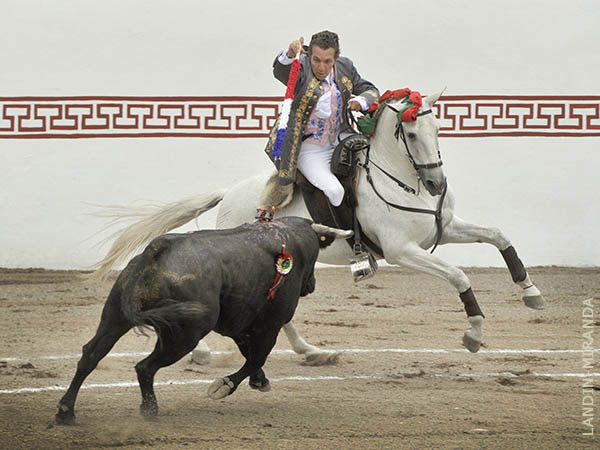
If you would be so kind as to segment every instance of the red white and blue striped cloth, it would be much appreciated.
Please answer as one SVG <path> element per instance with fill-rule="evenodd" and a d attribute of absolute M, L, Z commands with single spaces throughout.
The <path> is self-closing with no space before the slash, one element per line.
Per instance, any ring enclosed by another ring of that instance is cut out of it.
<path fill-rule="evenodd" d="M 280 159 L 281 157 L 282 148 L 285 137 L 291 109 L 291 105 L 294 98 L 294 93 L 296 86 L 300 69 L 299 53 L 292 63 L 286 91 L 280 114 L 276 138 L 273 148 L 272 154 L 275 159 Z"/>

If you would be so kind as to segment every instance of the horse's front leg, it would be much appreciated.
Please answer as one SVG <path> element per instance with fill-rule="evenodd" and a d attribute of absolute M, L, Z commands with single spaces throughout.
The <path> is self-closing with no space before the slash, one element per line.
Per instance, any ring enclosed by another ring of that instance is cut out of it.
<path fill-rule="evenodd" d="M 541 293 L 531 280 L 522 262 L 519 258 L 516 251 L 506 236 L 499 229 L 480 226 L 465 221 L 454 215 L 452 220 L 444 229 L 440 244 L 453 243 L 487 243 L 495 246 L 501 253 L 507 265 L 514 283 L 521 287 L 523 292 L 522 297 L 526 306 L 535 309 L 545 309 L 545 301 Z"/>
<path fill-rule="evenodd" d="M 384 249 L 386 255 L 386 259 L 389 263 L 402 265 L 416 270 L 422 272 L 430 274 L 445 280 L 454 286 L 458 292 L 460 298 L 464 305 L 470 327 L 465 332 L 463 336 L 463 345 L 470 351 L 474 353 L 478 351 L 481 345 L 483 336 L 483 324 L 484 316 L 480 308 L 472 290 L 470 281 L 462 270 L 449 264 L 414 244 L 398 253 Z"/>

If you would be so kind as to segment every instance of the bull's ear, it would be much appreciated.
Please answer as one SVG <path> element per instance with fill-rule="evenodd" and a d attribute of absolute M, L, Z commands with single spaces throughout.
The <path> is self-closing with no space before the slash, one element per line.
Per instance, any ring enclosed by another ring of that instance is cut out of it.
<path fill-rule="evenodd" d="M 324 248 L 331 244 L 335 239 L 347 239 L 353 236 L 353 230 L 343 230 L 326 226 L 325 225 L 313 223 L 311 226 L 317 235 L 319 239 L 320 248 Z"/>

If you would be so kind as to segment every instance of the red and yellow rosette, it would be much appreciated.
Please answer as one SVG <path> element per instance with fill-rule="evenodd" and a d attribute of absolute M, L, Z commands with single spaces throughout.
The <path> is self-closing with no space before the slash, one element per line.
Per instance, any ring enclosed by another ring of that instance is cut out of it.
<path fill-rule="evenodd" d="M 276 258 L 275 266 L 277 273 L 273 284 L 269 291 L 267 298 L 269 300 L 273 300 L 280 285 L 286 275 L 292 270 L 293 264 L 293 258 L 291 254 L 286 252 L 286 246 L 287 245 L 283 244 L 281 254 Z"/>

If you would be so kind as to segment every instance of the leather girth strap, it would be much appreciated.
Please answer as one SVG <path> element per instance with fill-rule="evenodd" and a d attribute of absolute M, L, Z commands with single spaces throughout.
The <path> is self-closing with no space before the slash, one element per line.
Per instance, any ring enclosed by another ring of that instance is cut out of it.
<path fill-rule="evenodd" d="M 323 192 L 308 182 L 305 177 L 300 175 L 295 182 L 300 187 L 307 208 L 314 222 L 341 229 L 350 230 L 355 230 L 354 210 L 357 203 L 353 188 L 353 177 L 342 178 L 338 176 L 345 190 L 345 196 L 340 206 L 336 207 L 332 206 Z M 383 257 L 383 251 L 366 236 L 358 224 L 360 235 L 359 241 L 363 243 L 376 256 Z M 347 239 L 347 243 L 353 248 L 355 243 L 354 237 Z"/>

